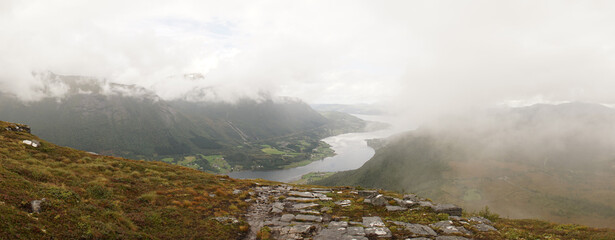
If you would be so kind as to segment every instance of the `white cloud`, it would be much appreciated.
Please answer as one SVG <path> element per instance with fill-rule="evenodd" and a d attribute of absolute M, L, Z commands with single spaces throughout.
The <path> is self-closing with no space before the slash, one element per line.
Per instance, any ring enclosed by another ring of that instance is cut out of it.
<path fill-rule="evenodd" d="M 0 85 L 1 91 L 18 93 L 23 99 L 36 99 L 38 93 L 31 91 L 40 85 L 31 75 L 32 71 L 50 71 L 63 74 L 96 76 L 120 83 L 141 85 L 153 90 L 164 98 L 176 98 L 196 88 L 216 89 L 215 98 L 232 99 L 238 96 L 260 96 L 262 92 L 298 97 L 310 102 L 388 102 L 397 109 L 427 116 L 454 109 L 541 97 L 546 101 L 580 100 L 613 103 L 615 49 L 614 4 L 606 1 L 472 1 L 468 2 L 446 1 L 177 1 L 3 1 L 0 6 Z M 184 73 L 204 73 L 204 78 L 192 81 L 176 78 Z"/>

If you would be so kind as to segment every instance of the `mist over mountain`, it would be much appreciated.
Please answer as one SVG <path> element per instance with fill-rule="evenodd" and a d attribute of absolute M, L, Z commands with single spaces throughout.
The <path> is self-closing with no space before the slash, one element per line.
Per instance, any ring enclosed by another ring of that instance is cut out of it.
<path fill-rule="evenodd" d="M 246 150 L 237 146 L 254 143 L 255 152 L 262 154 L 260 144 L 270 144 L 270 140 L 280 140 L 297 135 L 304 135 L 316 142 L 320 139 L 334 133 L 345 127 L 334 119 L 325 117 L 300 100 L 262 95 L 262 99 L 242 99 L 235 102 L 213 101 L 197 101 L 197 97 L 171 100 L 164 100 L 153 92 L 140 86 L 117 84 L 94 78 L 79 76 L 65 76 L 46 72 L 42 77 L 44 84 L 40 91 L 45 97 L 39 101 L 24 102 L 8 94 L 0 94 L 0 118 L 10 121 L 25 123 L 33 127 L 36 134 L 64 145 L 101 154 L 150 159 L 160 159 L 166 156 L 198 154 L 215 154 L 234 155 Z M 360 122 L 352 130 L 360 129 L 364 126 L 357 118 L 343 122 Z M 250 157 L 240 157 L 242 162 L 250 162 Z M 206 95 L 201 94 L 198 99 L 205 99 Z M 224 149 L 235 149 L 229 152 Z"/>
<path fill-rule="evenodd" d="M 570 223 L 580 223 L 601 226 L 612 226 L 615 222 L 615 184 L 612 180 L 615 175 L 615 109 L 596 104 L 574 102 L 555 105 L 541 104 L 518 108 L 494 109 L 487 112 L 477 112 L 452 116 L 427 124 L 416 130 L 388 138 L 386 145 L 378 149 L 374 157 L 358 169 L 339 173 L 317 183 L 331 185 L 358 185 L 418 193 L 443 201 L 451 201 L 476 210 L 486 206 L 503 215 L 518 218 L 541 218 Z"/>

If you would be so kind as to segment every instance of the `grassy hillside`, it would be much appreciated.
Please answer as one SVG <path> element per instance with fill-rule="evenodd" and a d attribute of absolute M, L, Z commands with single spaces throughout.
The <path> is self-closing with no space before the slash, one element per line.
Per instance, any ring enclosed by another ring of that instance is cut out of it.
<path fill-rule="evenodd" d="M 485 206 L 502 215 L 514 218 L 537 218 L 566 223 L 576 223 L 602 227 L 615 226 L 615 184 L 612 180 L 615 176 L 615 149 L 614 142 L 615 110 L 598 105 L 577 103 L 558 105 L 541 105 L 464 118 L 455 118 L 434 124 L 389 140 L 388 144 L 377 150 L 375 156 L 359 169 L 340 173 L 315 183 L 327 185 L 356 185 L 418 193 L 438 201 L 453 202 L 477 211 Z"/>
<path fill-rule="evenodd" d="M 244 239 L 255 227 L 247 224 L 246 213 L 260 209 L 253 207 L 272 202 L 289 201 L 289 190 L 271 191 L 272 187 L 276 189 L 289 189 L 287 185 L 261 180 L 238 180 L 159 162 L 138 161 L 114 157 L 96 155 L 52 144 L 24 131 L 16 131 L 18 125 L 0 121 L 0 239 Z M 410 211 L 389 212 L 384 208 L 365 203 L 357 193 L 357 189 L 343 187 L 325 194 L 331 200 L 320 200 L 315 203 L 328 207 L 324 215 L 339 221 L 359 221 L 366 216 L 380 216 L 391 230 L 394 238 L 406 238 L 410 232 L 388 221 L 403 221 L 429 225 L 448 218 L 448 214 L 436 213 L 426 208 L 420 208 Z M 473 214 L 465 211 L 463 219 L 478 215 L 491 218 L 498 231 L 476 232 L 472 238 L 481 239 L 614 239 L 615 231 L 574 225 L 561 225 L 533 220 L 513 220 L 500 218 L 486 211 Z M 43 199 L 40 213 L 31 212 L 30 201 Z M 271 228 L 262 227 L 256 236 L 263 240 L 271 236 Z M 292 186 L 300 191 L 321 191 L 323 187 L 313 186 Z M 379 191 L 386 196 L 401 198 L 401 193 Z M 333 202 L 346 200 L 352 205 L 346 208 Z M 36 147 L 22 142 L 25 140 L 37 143 Z M 287 194 L 276 198 L 272 196 L 277 192 Z M 323 222 L 317 231 L 323 230 L 327 223 Z M 270 220 L 269 216 L 263 214 L 262 221 Z M 266 206 L 263 211 L 270 212 Z"/>
<path fill-rule="evenodd" d="M 220 216 L 235 216 L 239 218 L 248 205 L 242 200 L 245 196 L 232 194 L 233 189 L 244 189 L 250 186 L 249 182 L 222 177 L 187 168 L 156 162 L 145 162 L 113 157 L 94 155 L 50 143 L 28 133 L 4 130 L 11 125 L 5 122 L 0 122 L 0 234 L 2 239 L 12 238 L 27 239 L 84 239 L 187 239 L 196 237 L 210 239 L 235 239 L 247 230 L 246 223 L 224 224 L 212 218 Z M 45 198 L 40 215 L 29 213 L 29 201 Z M 42 145 L 36 148 L 22 143 L 23 140 L 37 140 Z"/>

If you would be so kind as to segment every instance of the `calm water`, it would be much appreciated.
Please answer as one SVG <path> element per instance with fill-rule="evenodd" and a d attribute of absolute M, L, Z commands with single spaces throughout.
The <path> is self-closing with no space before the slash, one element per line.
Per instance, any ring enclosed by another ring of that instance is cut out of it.
<path fill-rule="evenodd" d="M 379 138 L 384 138 L 398 132 L 394 127 L 382 130 L 369 132 L 343 134 L 323 139 L 323 141 L 331 145 L 336 154 L 335 156 L 326 158 L 325 159 L 313 162 L 308 165 L 290 169 L 262 171 L 243 171 L 228 173 L 229 176 L 235 178 L 259 178 L 276 181 L 287 182 L 297 180 L 303 175 L 311 172 L 340 171 L 356 169 L 360 167 L 374 155 L 375 151 L 366 144 L 366 139 Z M 369 115 L 355 115 L 355 116 L 368 121 L 376 121 L 388 123 L 392 123 L 389 117 Z"/>

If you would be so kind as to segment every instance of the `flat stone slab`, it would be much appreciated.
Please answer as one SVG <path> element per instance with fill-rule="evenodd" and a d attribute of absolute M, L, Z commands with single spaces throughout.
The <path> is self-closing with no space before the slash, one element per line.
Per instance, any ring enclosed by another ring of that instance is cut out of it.
<path fill-rule="evenodd" d="M 314 197 L 314 194 L 310 192 L 302 192 L 292 191 L 288 193 L 288 195 L 297 197 L 312 198 Z"/>
<path fill-rule="evenodd" d="M 388 228 L 384 227 L 370 227 L 365 229 L 365 233 L 367 236 L 386 237 L 391 237 L 392 235 L 391 231 Z"/>
<path fill-rule="evenodd" d="M 316 201 L 320 200 L 316 198 L 311 198 L 295 197 L 289 197 L 285 199 L 289 201 L 304 202 L 310 202 Z"/>
<path fill-rule="evenodd" d="M 364 227 L 384 227 L 385 225 L 383 221 L 382 221 L 380 217 L 363 217 L 363 223 L 362 223 Z"/>
<path fill-rule="evenodd" d="M 311 203 L 298 203 L 300 204 L 295 204 L 293 205 L 293 209 L 298 210 L 312 208 L 319 206 L 319 204 Z"/>
<path fill-rule="evenodd" d="M 290 222 L 294 220 L 295 216 L 292 214 L 285 214 L 281 216 L 280 221 L 285 222 Z"/>
<path fill-rule="evenodd" d="M 404 211 L 408 209 L 406 207 L 394 206 L 386 206 L 387 211 Z"/>
<path fill-rule="evenodd" d="M 301 221 L 318 222 L 322 222 L 323 218 L 321 216 L 307 215 L 303 214 L 299 214 L 295 216 L 295 220 L 297 221 Z"/>
<path fill-rule="evenodd" d="M 365 229 L 362 227 L 348 227 L 347 230 L 347 234 L 353 236 L 365 236 Z"/>
<path fill-rule="evenodd" d="M 333 221 L 328 224 L 329 229 L 330 228 L 343 228 L 348 227 L 348 222 L 342 221 Z"/>
<path fill-rule="evenodd" d="M 312 225 L 295 225 L 290 228 L 289 233 L 293 234 L 294 233 L 305 234 L 316 228 Z"/>

